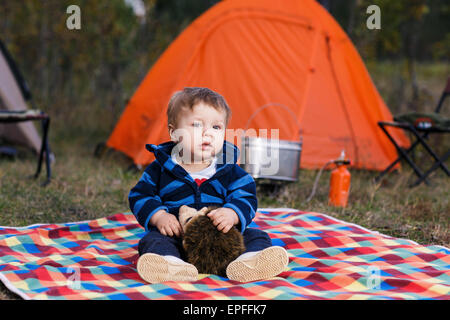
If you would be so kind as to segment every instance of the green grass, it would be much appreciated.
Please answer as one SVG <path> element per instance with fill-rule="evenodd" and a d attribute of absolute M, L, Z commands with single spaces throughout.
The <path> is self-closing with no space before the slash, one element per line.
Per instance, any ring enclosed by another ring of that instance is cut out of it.
<path fill-rule="evenodd" d="M 422 185 L 412 189 L 408 187 L 409 182 L 415 178 L 411 170 L 404 170 L 402 174 L 394 173 L 380 184 L 373 183 L 373 179 L 378 173 L 352 170 L 352 182 L 348 206 L 344 208 L 333 207 L 328 205 L 328 196 L 330 172 L 323 173 L 315 196 L 309 203 L 305 202 L 311 191 L 316 172 L 303 170 L 300 174 L 300 178 L 298 182 L 281 188 L 276 195 L 260 197 L 260 206 L 271 206 L 293 207 L 298 209 L 325 213 L 342 220 L 358 224 L 370 229 L 392 236 L 411 239 L 422 244 L 438 244 L 446 246 L 450 244 L 449 222 L 450 218 L 449 190 L 450 184 L 445 174 L 435 175 L 432 179 L 433 186 Z"/>
<path fill-rule="evenodd" d="M 38 223 L 52 223 L 87 220 L 103 217 L 120 212 L 129 211 L 127 197 L 129 191 L 136 183 L 142 173 L 126 170 L 131 163 L 124 157 L 115 153 L 108 153 L 100 159 L 94 157 L 93 153 L 97 143 L 106 139 L 113 125 L 113 116 L 103 118 L 100 126 L 95 125 L 96 121 L 91 117 L 85 122 L 74 113 L 66 120 L 61 112 L 53 118 L 50 134 L 52 148 L 56 156 L 51 184 L 44 188 L 39 185 L 44 181 L 45 169 L 38 180 L 27 178 L 35 172 L 36 158 L 26 153 L 14 160 L 0 159 L 0 226 L 23 226 Z M 305 211 L 320 212 L 391 236 L 411 239 L 423 245 L 437 244 L 450 247 L 450 225 L 450 179 L 439 169 L 430 176 L 431 186 L 421 185 L 415 188 L 408 188 L 408 184 L 416 177 L 405 165 L 402 171 L 390 174 L 380 185 L 372 182 L 377 172 L 352 170 L 352 181 L 348 207 L 336 208 L 327 205 L 330 171 L 323 173 L 315 196 L 310 202 L 306 202 L 312 188 L 317 171 L 301 170 L 298 182 L 284 184 L 276 190 L 271 190 L 261 185 L 257 186 L 259 207 L 290 207 Z M 369 69 L 385 101 L 395 101 L 395 68 L 401 68 L 393 63 L 381 63 L 376 65 L 369 65 Z M 430 95 L 435 102 L 443 88 L 443 76 L 447 67 L 437 64 L 419 66 L 421 91 Z M 18 298 L 0 284 L 0 300 Z M 419 163 L 426 167 L 430 159 L 419 149 L 416 155 Z M 438 150 L 442 151 L 449 147 L 449 141 L 433 138 L 432 143 L 440 144 Z M 423 110 L 433 109 L 435 104 L 423 99 Z M 394 113 L 403 108 L 389 104 Z M 93 115 L 102 114 L 97 109 Z M 409 96 L 406 88 L 404 95 Z"/>
<path fill-rule="evenodd" d="M 346 221 L 355 223 L 397 237 L 405 237 L 423 244 L 437 244 L 450 246 L 449 224 L 450 220 L 450 181 L 443 172 L 437 171 L 431 175 L 432 186 L 421 185 L 411 189 L 407 186 L 415 177 L 412 171 L 405 167 L 401 173 L 393 172 L 380 184 L 374 184 L 373 179 L 378 172 L 351 170 L 352 180 L 349 202 L 347 208 L 338 208 L 327 205 L 330 171 L 325 171 L 321 176 L 315 196 L 310 202 L 306 202 L 318 171 L 300 170 L 298 182 L 292 183 L 284 183 L 274 189 L 258 184 L 259 207 L 292 207 L 300 210 L 322 212 Z M 72 146 L 71 152 L 59 155 L 54 165 L 52 182 L 46 187 L 41 187 L 40 183 L 44 181 L 45 171 L 37 181 L 28 177 L 35 171 L 36 162 L 34 158 L 0 161 L 0 226 L 23 226 L 38 223 L 76 221 L 99 218 L 119 212 L 129 211 L 127 197 L 129 191 L 139 178 L 141 173 L 127 169 L 129 162 L 113 153 L 100 159 L 95 157 L 91 148 L 81 144 Z"/>

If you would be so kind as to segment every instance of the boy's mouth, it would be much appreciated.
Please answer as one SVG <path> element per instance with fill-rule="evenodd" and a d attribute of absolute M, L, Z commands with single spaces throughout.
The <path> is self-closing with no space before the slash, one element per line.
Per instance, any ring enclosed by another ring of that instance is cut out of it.
<path fill-rule="evenodd" d="M 211 147 L 212 147 L 211 143 L 209 142 L 205 142 L 201 144 L 202 151 L 203 150 L 207 149 Z"/>

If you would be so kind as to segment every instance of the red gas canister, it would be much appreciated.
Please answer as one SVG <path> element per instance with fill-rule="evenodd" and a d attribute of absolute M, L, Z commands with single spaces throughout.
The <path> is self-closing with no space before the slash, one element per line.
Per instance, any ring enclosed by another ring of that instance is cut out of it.
<path fill-rule="evenodd" d="M 344 153 L 342 153 L 341 158 L 335 161 L 337 168 L 332 171 L 330 180 L 329 201 L 329 205 L 341 207 L 346 207 L 348 200 L 351 178 L 351 174 L 347 169 L 347 165 L 349 165 L 351 161 L 345 159 Z"/>

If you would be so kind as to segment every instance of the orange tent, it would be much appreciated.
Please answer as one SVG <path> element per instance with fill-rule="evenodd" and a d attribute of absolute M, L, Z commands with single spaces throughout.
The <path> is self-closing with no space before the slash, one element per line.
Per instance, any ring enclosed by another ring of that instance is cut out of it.
<path fill-rule="evenodd" d="M 360 57 L 351 41 L 330 14 L 319 4 L 312 0 L 227 0 L 216 4 L 187 27 L 167 49 L 151 69 L 131 99 L 107 142 L 108 146 L 123 152 L 132 158 L 136 164 L 145 165 L 153 160 L 153 156 L 145 148 L 146 143 L 157 144 L 169 140 L 167 125 L 166 108 L 171 95 L 184 87 L 208 87 L 224 96 L 233 111 L 229 129 L 243 129 L 251 117 L 249 128 L 257 130 L 278 128 L 280 140 L 298 140 L 298 123 L 301 129 L 303 144 L 301 168 L 318 168 L 328 161 L 337 158 L 344 148 L 354 167 L 379 170 L 383 169 L 397 157 L 395 149 L 377 126 L 378 120 L 392 120 L 392 116 L 376 89 Z M 392 132 L 403 147 L 409 144 L 407 137 L 401 132 Z M 257 112 L 261 107 L 270 104 L 274 105 Z M 286 106 L 289 110 L 276 107 L 280 105 Z"/>

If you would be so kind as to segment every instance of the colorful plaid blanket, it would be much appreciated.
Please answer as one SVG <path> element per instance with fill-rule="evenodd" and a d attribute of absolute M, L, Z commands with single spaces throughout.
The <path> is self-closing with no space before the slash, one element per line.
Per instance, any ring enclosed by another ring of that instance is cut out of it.
<path fill-rule="evenodd" d="M 290 255 L 288 269 L 273 279 L 242 284 L 214 275 L 201 274 L 197 282 L 168 282 L 161 284 L 148 284 L 141 280 L 136 271 L 137 243 L 144 232 L 130 212 L 90 221 L 59 224 L 34 225 L 20 228 L 0 227 L 0 280 L 11 290 L 25 299 L 249 299 L 450 299 L 450 250 L 439 246 L 421 246 L 409 240 L 392 238 L 333 218 L 324 214 L 283 209 L 268 210 L 260 209 L 251 227 L 258 227 L 268 232 L 274 244 L 285 247 Z"/>

